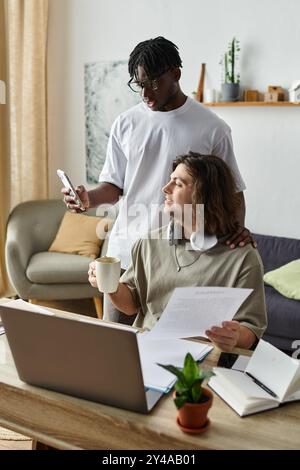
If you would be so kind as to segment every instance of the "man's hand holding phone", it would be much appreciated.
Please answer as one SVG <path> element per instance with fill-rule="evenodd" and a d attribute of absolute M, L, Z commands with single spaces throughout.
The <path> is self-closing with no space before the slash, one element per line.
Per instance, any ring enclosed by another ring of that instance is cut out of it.
<path fill-rule="evenodd" d="M 86 211 L 89 207 L 89 198 L 88 193 L 84 186 L 80 185 L 75 188 L 75 190 L 81 202 L 81 204 L 77 203 L 80 202 L 72 195 L 71 190 L 64 187 L 60 190 L 64 195 L 64 201 L 66 205 L 70 211 L 76 213 L 80 213 Z"/>
<path fill-rule="evenodd" d="M 88 193 L 84 186 L 79 186 L 75 188 L 74 187 L 65 172 L 59 169 L 57 170 L 57 174 L 61 180 L 64 186 L 61 191 L 64 195 L 64 201 L 70 211 L 75 212 L 84 212 L 89 208 L 90 204 Z"/>

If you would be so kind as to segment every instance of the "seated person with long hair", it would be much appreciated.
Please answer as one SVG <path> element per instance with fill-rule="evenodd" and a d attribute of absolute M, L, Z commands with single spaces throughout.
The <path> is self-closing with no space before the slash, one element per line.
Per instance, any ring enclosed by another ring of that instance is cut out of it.
<path fill-rule="evenodd" d="M 234 180 L 228 166 L 218 157 L 201 155 L 192 152 L 177 158 L 174 162 L 170 180 L 162 190 L 165 195 L 164 211 L 174 219 L 169 225 L 152 232 L 148 238 L 138 240 L 132 250 L 132 263 L 120 280 L 117 291 L 109 295 L 115 307 L 129 316 L 137 314 L 134 326 L 151 329 L 160 317 L 166 306 L 174 288 L 190 286 L 208 286 L 252 288 L 252 292 L 239 309 L 232 321 L 225 321 L 220 325 L 213 325 L 206 333 L 208 338 L 223 351 L 230 351 L 235 347 L 250 349 L 262 335 L 267 325 L 263 280 L 262 262 L 257 251 L 251 244 L 230 251 L 224 242 L 229 234 L 234 232 L 238 226 L 237 217 L 238 205 Z M 204 204 L 204 236 L 200 237 L 201 229 L 195 213 L 199 204 Z M 177 233 L 180 228 L 183 236 L 170 245 L 168 233 L 171 227 Z M 96 288 L 95 267 L 94 261 L 89 268 L 89 281 Z M 192 217 L 182 217 L 186 212 L 186 207 L 192 208 Z"/>

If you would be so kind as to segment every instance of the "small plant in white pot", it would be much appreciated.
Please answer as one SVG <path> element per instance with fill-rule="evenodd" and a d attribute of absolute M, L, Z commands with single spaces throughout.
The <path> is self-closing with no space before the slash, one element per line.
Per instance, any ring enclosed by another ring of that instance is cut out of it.
<path fill-rule="evenodd" d="M 240 52 L 240 44 L 238 40 L 234 37 L 229 43 L 227 52 L 225 52 L 221 59 L 220 63 L 222 67 L 222 101 L 238 101 L 240 92 L 240 75 L 237 70 L 237 66 L 239 57 L 238 53 Z"/>

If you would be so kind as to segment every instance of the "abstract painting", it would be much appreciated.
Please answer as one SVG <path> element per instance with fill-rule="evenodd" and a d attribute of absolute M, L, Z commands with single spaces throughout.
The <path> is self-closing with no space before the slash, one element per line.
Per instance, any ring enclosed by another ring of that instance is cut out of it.
<path fill-rule="evenodd" d="M 127 85 L 129 78 L 127 65 L 127 61 L 105 61 L 85 64 L 85 108 L 86 142 L 86 167 L 87 183 L 96 185 L 105 160 L 107 145 L 111 126 L 116 117 L 123 112 L 140 101 L 139 94 L 132 92 Z"/>

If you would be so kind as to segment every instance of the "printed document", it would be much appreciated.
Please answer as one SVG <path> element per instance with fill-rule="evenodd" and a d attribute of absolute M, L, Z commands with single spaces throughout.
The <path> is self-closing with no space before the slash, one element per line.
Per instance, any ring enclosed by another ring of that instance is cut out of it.
<path fill-rule="evenodd" d="M 231 320 L 242 304 L 254 289 L 215 287 L 182 287 L 174 290 L 166 307 L 159 320 L 149 334 L 158 338 L 176 338 L 199 337 L 197 336 L 207 337 L 205 331 L 214 325 L 219 325 L 226 320 Z"/>

